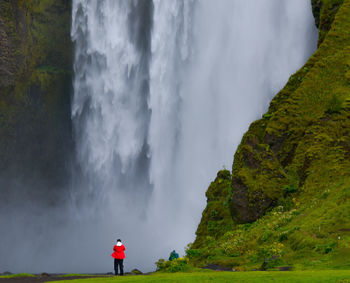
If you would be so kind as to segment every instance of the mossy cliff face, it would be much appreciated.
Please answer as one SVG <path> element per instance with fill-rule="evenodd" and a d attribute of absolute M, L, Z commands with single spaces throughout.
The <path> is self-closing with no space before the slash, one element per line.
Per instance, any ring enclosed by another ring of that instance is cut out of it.
<path fill-rule="evenodd" d="M 70 145 L 70 105 L 71 83 L 71 62 L 72 46 L 70 38 L 71 8 L 70 1 L 62 0 L 1 0 L 0 5 L 0 140 L 0 180 L 1 192 L 6 198 L 14 190 L 21 188 L 35 198 L 40 197 L 44 189 L 53 192 L 56 187 L 61 187 L 67 178 L 66 166 L 68 151 Z"/>
<path fill-rule="evenodd" d="M 201 221 L 196 232 L 197 236 L 192 248 L 200 247 L 202 245 L 206 243 L 204 242 L 211 241 L 217 239 L 221 235 L 226 232 L 233 229 L 233 221 L 231 215 L 229 206 L 231 201 L 231 176 L 230 171 L 226 170 L 222 170 L 217 173 L 216 178 L 210 185 L 206 193 L 207 201 L 208 203 L 204 211 L 203 210 Z"/>
<path fill-rule="evenodd" d="M 344 1 L 345 0 L 311 0 L 312 6 L 312 10 L 314 15 L 315 21 L 316 26 L 319 28 L 319 36 L 318 45 L 320 45 L 323 41 L 325 37 L 330 29 L 335 16 L 339 8 Z"/>
<path fill-rule="evenodd" d="M 230 207 L 234 222 L 232 230 L 223 229 L 222 233 L 215 233 L 216 244 L 210 247 L 199 239 L 188 251 L 189 258 L 196 264 L 215 263 L 243 269 L 266 267 L 287 264 L 304 268 L 344 266 L 349 265 L 345 258 L 350 256 L 350 161 L 350 0 L 343 1 L 313 1 L 315 15 L 320 28 L 320 44 L 318 50 L 298 72 L 291 76 L 287 84 L 273 99 L 267 112 L 260 120 L 253 122 L 244 136 L 235 154 L 232 170 L 232 199 Z M 205 218 L 199 226 L 197 232 L 197 239 L 207 235 L 204 226 Z M 227 195 L 224 189 L 222 196 Z M 203 213 L 203 218 L 209 217 Z"/>
<path fill-rule="evenodd" d="M 232 214 L 239 223 L 251 222 L 261 217 L 268 208 L 277 204 L 289 190 L 304 188 L 308 180 L 319 167 L 324 168 L 335 162 L 339 167 L 350 168 L 347 162 L 342 166 L 332 153 L 334 150 L 346 160 L 347 149 L 346 145 L 348 136 L 347 113 L 346 109 L 330 109 L 338 100 L 341 105 L 350 94 L 349 83 L 346 76 L 348 70 L 347 61 L 350 56 L 349 52 L 347 22 L 336 19 L 326 38 L 317 51 L 309 60 L 302 69 L 292 76 L 286 86 L 272 101 L 268 113 L 260 120 L 253 123 L 245 135 L 235 155 L 233 169 L 233 183 Z M 344 143 L 339 141 L 344 139 Z"/>

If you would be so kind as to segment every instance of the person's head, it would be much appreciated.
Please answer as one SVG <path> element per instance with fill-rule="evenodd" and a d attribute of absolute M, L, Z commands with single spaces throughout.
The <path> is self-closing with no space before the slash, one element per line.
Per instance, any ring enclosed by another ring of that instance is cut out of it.
<path fill-rule="evenodd" d="M 121 239 L 117 239 L 117 242 L 121 242 Z"/>

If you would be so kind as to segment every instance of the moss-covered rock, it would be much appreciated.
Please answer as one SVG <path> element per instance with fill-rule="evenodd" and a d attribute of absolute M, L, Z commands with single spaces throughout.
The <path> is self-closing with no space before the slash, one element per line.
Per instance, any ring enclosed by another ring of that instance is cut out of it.
<path fill-rule="evenodd" d="M 207 201 L 207 206 L 203 212 L 202 215 L 201 221 L 197 229 L 196 236 L 197 234 L 196 240 L 191 247 L 194 249 L 203 245 L 207 240 L 208 242 L 208 237 L 215 239 L 219 237 L 223 233 L 227 231 L 232 230 L 233 226 L 233 221 L 231 215 L 229 206 L 231 201 L 231 176 L 230 171 L 226 170 L 222 170 L 217 173 L 217 177 L 210 185 L 206 193 Z"/>
<path fill-rule="evenodd" d="M 70 111 L 72 48 L 70 36 L 71 8 L 70 1 L 60 0 L 35 0 L 29 1 L 21 0 L 7 1 L 0 1 L 0 140 L 0 182 L 2 193 L 6 195 L 13 190 L 31 188 L 27 194 L 39 199 L 44 190 L 54 193 L 54 187 L 62 187 L 67 177 L 66 164 L 69 150 L 71 146 L 70 121 Z"/>
<path fill-rule="evenodd" d="M 345 0 L 311 0 L 312 5 L 312 9 L 315 20 L 315 24 L 319 29 L 319 36 L 318 45 L 320 45 L 323 41 L 325 37 L 330 29 L 336 14 L 339 8 L 344 1 Z"/>

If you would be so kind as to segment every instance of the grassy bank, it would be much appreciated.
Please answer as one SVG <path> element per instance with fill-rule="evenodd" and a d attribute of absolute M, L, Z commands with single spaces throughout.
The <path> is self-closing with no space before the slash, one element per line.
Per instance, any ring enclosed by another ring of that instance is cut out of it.
<path fill-rule="evenodd" d="M 343 282 L 341 283 L 350 282 L 350 270 L 329 270 L 327 271 L 302 271 L 280 272 L 275 271 L 265 272 L 216 272 L 210 271 L 206 272 L 184 273 L 177 273 L 173 274 L 165 273 L 156 273 L 151 275 L 129 276 L 122 277 L 118 276 L 114 277 L 75 280 L 74 282 L 101 282 L 105 283 L 110 282 Z M 68 281 L 56 281 L 59 282 L 70 282 Z"/>
<path fill-rule="evenodd" d="M 0 279 L 5 278 L 3 279 L 9 278 L 13 278 L 28 277 L 35 277 L 35 275 L 27 273 L 17 273 L 17 274 L 1 275 L 0 274 Z"/>

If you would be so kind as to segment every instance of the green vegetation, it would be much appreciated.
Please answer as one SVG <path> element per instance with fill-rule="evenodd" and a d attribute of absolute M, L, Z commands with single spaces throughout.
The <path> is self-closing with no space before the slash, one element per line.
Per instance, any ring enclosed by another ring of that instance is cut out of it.
<path fill-rule="evenodd" d="M 350 174 L 350 82 L 349 78 L 350 66 L 350 0 L 338 1 L 323 1 L 317 0 L 312 2 L 317 25 L 320 27 L 320 38 L 318 50 L 298 72 L 291 76 L 287 84 L 271 102 L 268 112 L 259 120 L 252 123 L 235 153 L 231 179 L 218 177 L 210 186 L 207 193 L 208 203 L 198 227 L 196 240 L 187 250 L 188 263 L 198 267 L 213 264 L 238 270 L 271 269 L 288 266 L 295 270 L 316 269 L 350 269 Z"/>
<path fill-rule="evenodd" d="M 328 102 L 327 107 L 326 113 L 329 114 L 341 113 L 341 111 L 343 107 L 343 101 L 339 98 L 337 94 L 333 94 L 331 98 L 330 98 Z"/>
<path fill-rule="evenodd" d="M 214 272 L 210 271 L 206 272 L 182 273 L 170 274 L 162 273 L 158 273 L 150 275 L 130 276 L 126 276 L 122 277 L 118 276 L 114 277 L 97 278 L 89 279 L 78 279 L 73 282 L 101 282 L 103 283 L 114 282 L 179 282 L 183 283 L 198 282 L 262 282 L 336 282 L 343 283 L 350 282 L 350 271 L 339 270 L 335 271 L 330 270 L 328 271 L 296 271 L 288 272 Z M 64 283 L 69 281 L 56 281 Z"/>
<path fill-rule="evenodd" d="M 0 275 L 0 279 L 3 278 L 11 278 L 26 277 L 35 277 L 35 275 L 26 273 L 19 273 L 15 274 L 5 275 Z"/>
<path fill-rule="evenodd" d="M 170 273 L 177 272 L 186 272 L 193 271 L 194 269 L 194 267 L 188 264 L 188 259 L 186 258 L 179 258 L 171 261 L 169 260 L 167 261 L 163 259 L 159 259 L 155 264 L 157 265 L 157 271 L 166 272 L 172 272 Z"/>

